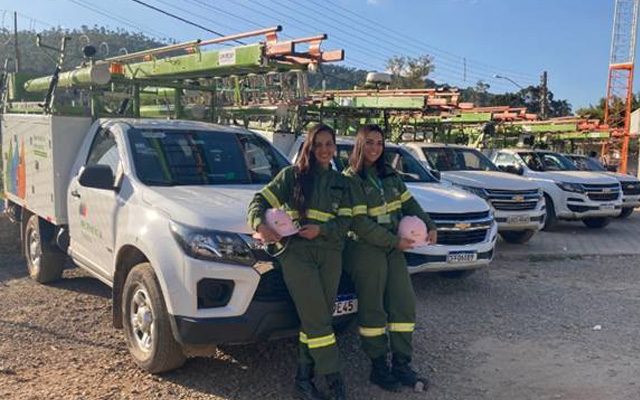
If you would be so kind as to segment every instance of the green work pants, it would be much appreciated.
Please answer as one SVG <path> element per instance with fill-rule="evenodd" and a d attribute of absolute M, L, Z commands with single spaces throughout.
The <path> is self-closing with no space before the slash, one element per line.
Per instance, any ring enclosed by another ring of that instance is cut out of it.
<path fill-rule="evenodd" d="M 396 249 L 386 249 L 364 243 L 348 240 L 344 254 L 344 267 L 354 283 L 358 299 L 358 323 L 362 346 L 365 353 L 372 359 L 387 355 L 390 348 L 397 360 L 410 363 L 412 352 L 412 336 L 415 326 L 415 295 L 403 252 Z"/>
<path fill-rule="evenodd" d="M 342 270 L 342 251 L 335 249 L 330 249 L 314 246 L 313 242 L 304 239 L 292 238 L 286 250 L 278 257 L 282 268 L 284 280 L 296 307 L 301 324 L 301 329 L 299 339 L 299 364 L 313 365 L 316 373 L 324 375 L 340 371 L 339 353 L 332 325 L 333 313 L 335 301 Z"/>

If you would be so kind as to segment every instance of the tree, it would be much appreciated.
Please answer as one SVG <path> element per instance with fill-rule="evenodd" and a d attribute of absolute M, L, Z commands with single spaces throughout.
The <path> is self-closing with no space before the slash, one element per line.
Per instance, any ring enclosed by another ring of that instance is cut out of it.
<path fill-rule="evenodd" d="M 435 67 L 433 63 L 433 58 L 428 55 L 423 55 L 418 57 L 398 56 L 394 56 L 387 60 L 386 69 L 392 76 L 392 82 L 391 86 L 394 88 L 425 88 L 427 85 L 426 81 L 429 74 L 434 71 Z"/>

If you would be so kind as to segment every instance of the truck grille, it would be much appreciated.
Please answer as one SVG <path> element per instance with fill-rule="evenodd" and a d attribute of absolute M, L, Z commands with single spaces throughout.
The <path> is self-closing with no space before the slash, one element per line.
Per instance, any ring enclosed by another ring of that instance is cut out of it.
<path fill-rule="evenodd" d="M 452 232 L 442 231 L 438 231 L 438 239 L 437 243 L 443 245 L 467 245 L 476 243 L 480 243 L 484 241 L 486 237 L 487 229 L 482 230 Z"/>
<path fill-rule="evenodd" d="M 626 183 L 622 183 L 622 188 L 624 196 L 625 195 L 640 195 L 640 182 L 628 182 Z"/>
<path fill-rule="evenodd" d="M 445 245 L 467 245 L 476 243 L 480 243 L 486 240 L 487 233 L 493 222 L 493 218 L 488 211 L 484 212 L 468 213 L 460 213 L 456 214 L 450 213 L 429 213 L 437 227 L 438 231 L 438 244 Z"/>
<path fill-rule="evenodd" d="M 531 190 L 514 191 L 510 190 L 503 190 L 485 189 L 489 197 L 489 201 L 496 210 L 513 211 L 522 211 L 535 209 L 541 198 L 539 191 L 537 189 Z"/>
<path fill-rule="evenodd" d="M 620 193 L 620 184 L 602 184 L 598 185 L 588 184 L 584 184 L 583 186 L 586 193 L 590 200 L 595 201 L 609 201 L 618 200 Z"/>

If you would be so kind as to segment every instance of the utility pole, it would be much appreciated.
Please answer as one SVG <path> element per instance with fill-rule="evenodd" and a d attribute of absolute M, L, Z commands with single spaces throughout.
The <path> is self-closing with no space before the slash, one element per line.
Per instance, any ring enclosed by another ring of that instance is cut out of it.
<path fill-rule="evenodd" d="M 20 55 L 18 41 L 18 33 L 17 16 L 17 12 L 14 11 L 14 36 L 15 58 L 15 72 L 19 72 L 20 70 Z"/>
<path fill-rule="evenodd" d="M 541 78 L 540 109 L 540 114 L 542 119 L 547 119 L 548 111 L 548 82 L 547 71 L 543 71 Z"/>

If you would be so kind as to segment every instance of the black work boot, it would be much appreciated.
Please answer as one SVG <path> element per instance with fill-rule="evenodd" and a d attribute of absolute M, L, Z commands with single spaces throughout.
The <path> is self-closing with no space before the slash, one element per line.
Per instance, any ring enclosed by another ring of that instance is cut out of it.
<path fill-rule="evenodd" d="M 392 361 L 392 374 L 399 380 L 401 384 L 413 388 L 417 392 L 422 392 L 427 390 L 429 385 L 427 379 L 419 376 L 410 366 L 410 358 L 401 356 L 397 356 L 394 354 Z"/>
<path fill-rule="evenodd" d="M 346 390 L 344 382 L 342 375 L 338 372 L 326 375 L 327 383 L 330 389 L 330 398 L 333 400 L 346 400 Z"/>
<path fill-rule="evenodd" d="M 372 383 L 387 391 L 398 392 L 401 386 L 401 382 L 392 374 L 388 364 L 386 356 L 382 356 L 372 360 L 372 367 L 369 379 Z"/>
<path fill-rule="evenodd" d="M 316 387 L 312 380 L 314 375 L 312 365 L 307 365 L 299 364 L 295 379 L 295 391 L 298 398 L 305 400 L 326 400 L 326 398 Z"/>

